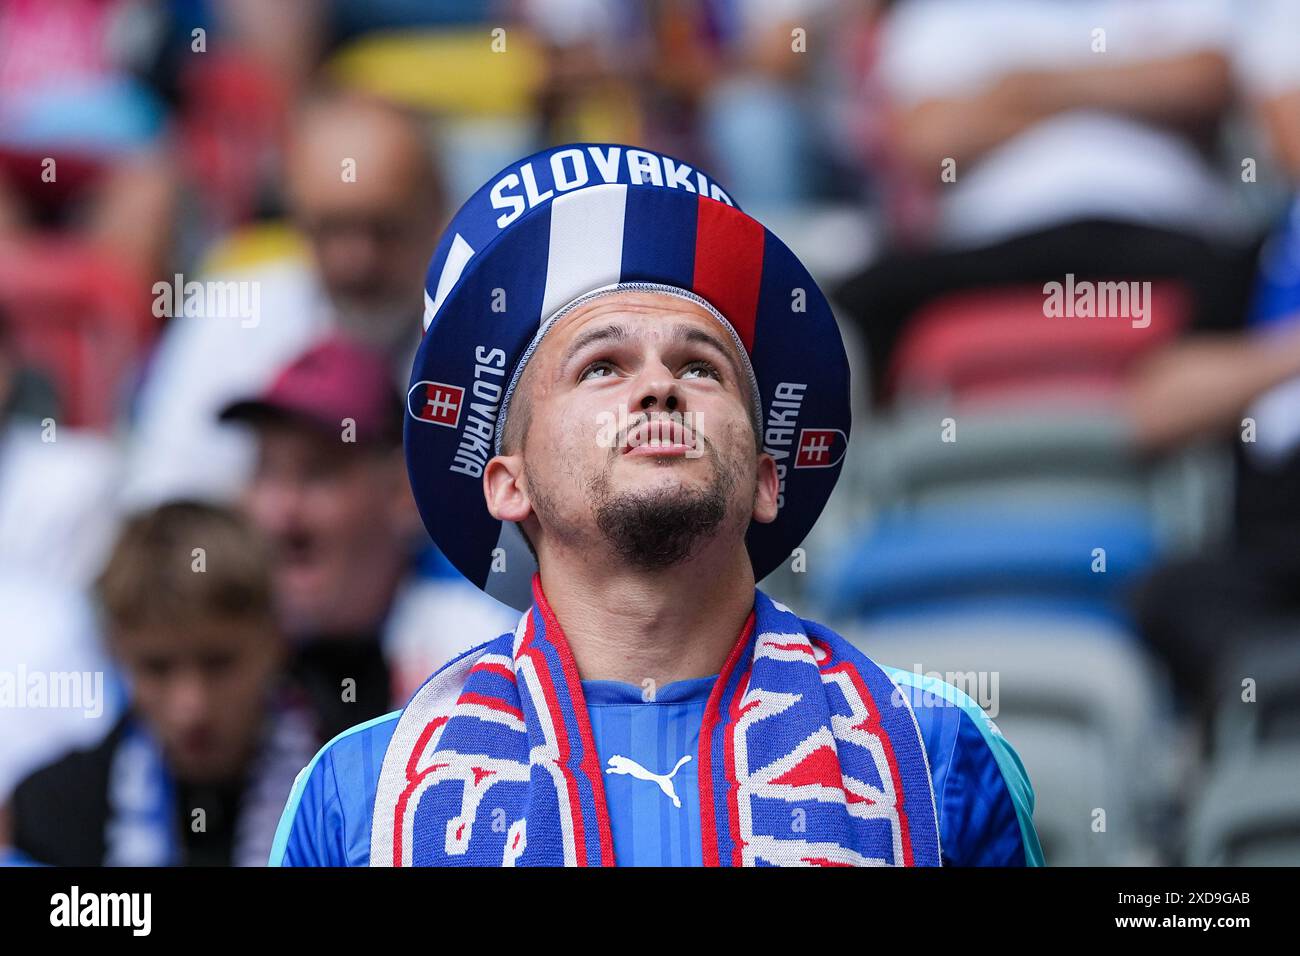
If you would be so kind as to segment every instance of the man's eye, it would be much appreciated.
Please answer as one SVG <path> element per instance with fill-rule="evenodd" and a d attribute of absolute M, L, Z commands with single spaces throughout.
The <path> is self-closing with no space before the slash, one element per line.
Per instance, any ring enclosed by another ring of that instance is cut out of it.
<path fill-rule="evenodd" d="M 700 370 L 717 380 L 721 381 L 721 376 L 717 368 L 710 363 L 704 360 L 697 360 L 688 364 L 685 371 Z"/>
<path fill-rule="evenodd" d="M 600 369 L 612 370 L 612 363 L 606 360 L 598 360 L 586 366 L 579 376 L 579 381 L 587 380 L 590 372 Z"/>

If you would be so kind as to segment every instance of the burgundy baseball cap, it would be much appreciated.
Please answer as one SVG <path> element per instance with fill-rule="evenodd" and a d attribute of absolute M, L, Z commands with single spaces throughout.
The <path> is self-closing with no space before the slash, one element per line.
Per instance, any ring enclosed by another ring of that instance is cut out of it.
<path fill-rule="evenodd" d="M 381 354 L 348 338 L 335 334 L 316 343 L 280 371 L 262 395 L 233 402 L 219 413 L 220 421 L 258 424 L 273 421 L 298 421 L 336 435 L 341 434 L 348 418 L 354 422 L 357 443 L 400 445 L 402 435 L 403 405 L 387 361 Z"/>

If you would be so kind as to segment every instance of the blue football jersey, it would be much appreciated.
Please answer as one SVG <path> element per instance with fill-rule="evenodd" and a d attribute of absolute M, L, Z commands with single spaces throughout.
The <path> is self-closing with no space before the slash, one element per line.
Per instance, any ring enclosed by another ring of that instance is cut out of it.
<path fill-rule="evenodd" d="M 616 862 L 625 866 L 700 866 L 703 862 L 697 777 L 699 730 L 715 676 L 673 682 L 646 696 L 640 686 L 613 681 L 582 681 L 583 689 L 602 766 Z M 891 667 L 883 667 L 899 688 L 909 694 L 926 749 L 938 816 L 942 859 L 945 865 L 1000 866 L 1044 865 L 1043 855 L 1032 821 L 1034 794 L 1019 756 L 988 716 L 962 691 L 937 679 Z M 297 778 L 280 822 L 269 863 L 274 866 L 368 866 L 376 786 L 384 756 L 401 712 L 394 712 L 352 728 L 328 743 Z"/>

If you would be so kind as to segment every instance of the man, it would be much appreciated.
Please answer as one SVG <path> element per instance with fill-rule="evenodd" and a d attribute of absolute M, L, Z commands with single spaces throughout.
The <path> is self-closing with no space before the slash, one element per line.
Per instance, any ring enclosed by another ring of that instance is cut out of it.
<path fill-rule="evenodd" d="M 1033 795 L 1017 756 L 984 714 L 954 688 L 876 665 L 836 634 L 769 599 L 754 583 L 788 558 L 817 518 L 837 478 L 849 427 L 848 367 L 833 315 L 812 278 L 779 240 L 742 212 L 710 177 L 672 158 L 619 146 L 583 145 L 550 150 L 509 167 L 471 198 L 453 221 L 430 267 L 425 336 L 412 375 L 406 421 L 407 467 L 425 524 L 444 553 L 471 581 L 526 608 L 515 629 L 456 658 L 426 682 L 403 710 L 355 728 L 328 744 L 297 779 L 270 857 L 275 865 L 1019 865 L 1042 862 L 1031 819 Z"/>
<path fill-rule="evenodd" d="M 193 312 L 173 317 L 140 393 L 123 497 L 137 508 L 178 496 L 233 501 L 251 472 L 254 452 L 246 437 L 215 425 L 215 414 L 233 399 L 260 391 L 285 364 L 319 337 L 337 329 L 386 353 L 400 382 L 417 341 L 418 293 L 429 251 L 445 218 L 441 180 L 422 125 L 403 111 L 384 103 L 345 94 L 329 94 L 310 101 L 295 119 L 287 160 L 286 189 L 291 225 L 306 241 L 306 255 L 290 254 L 215 268 L 201 278 L 209 289 L 237 283 L 243 297 L 232 294 L 225 314 Z"/>
<path fill-rule="evenodd" d="M 98 745 L 77 751 L 32 774 L 15 789 L 12 804 L 13 846 L 27 858 L 58 866 L 261 865 L 271 844 L 281 793 L 316 744 L 305 709 L 279 680 L 284 641 L 273 616 L 267 558 L 256 534 L 232 513 L 203 503 L 173 502 L 128 520 L 96 588 L 104 612 L 106 645 L 131 687 L 126 711 Z"/>
<path fill-rule="evenodd" d="M 399 398 L 382 354 L 335 334 L 316 343 L 287 365 L 262 394 L 232 403 L 221 412 L 222 421 L 249 425 L 256 437 L 257 457 L 254 473 L 241 501 L 243 511 L 272 544 L 272 574 L 277 614 L 293 645 L 289 668 L 308 693 L 318 716 L 321 742 L 407 698 L 429 670 L 470 646 L 470 642 L 444 645 L 460 628 L 500 628 L 508 618 L 508 611 L 463 582 L 410 581 L 421 534 L 405 476 L 401 448 Z M 414 601 L 427 609 L 420 635 L 413 635 L 401 606 Z M 425 668 L 418 678 L 410 676 L 415 667 Z"/>

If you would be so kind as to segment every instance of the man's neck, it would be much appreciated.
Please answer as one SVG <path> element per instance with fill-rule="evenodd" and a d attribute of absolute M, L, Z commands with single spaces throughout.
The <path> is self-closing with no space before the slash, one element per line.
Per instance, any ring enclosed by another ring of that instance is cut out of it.
<path fill-rule="evenodd" d="M 641 685 L 653 680 L 655 686 L 719 673 L 753 608 L 755 583 L 751 563 L 743 544 L 716 540 L 693 558 L 663 572 L 645 572 L 612 560 L 603 563 L 565 551 L 545 555 L 540 572 L 543 593 L 564 633 L 582 679 L 616 680 Z"/>

